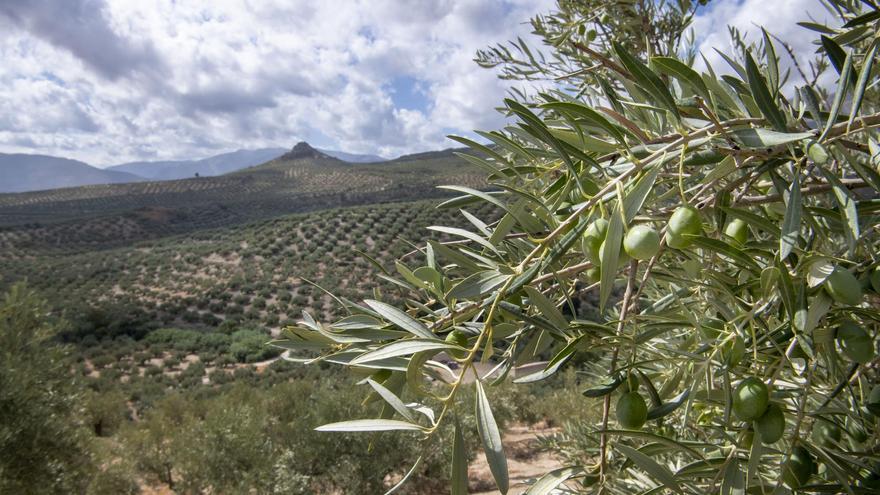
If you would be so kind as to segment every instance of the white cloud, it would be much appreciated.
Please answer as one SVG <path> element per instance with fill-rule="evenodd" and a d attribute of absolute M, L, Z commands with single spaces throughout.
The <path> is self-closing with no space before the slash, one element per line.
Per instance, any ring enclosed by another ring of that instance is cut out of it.
<path fill-rule="evenodd" d="M 730 54 L 733 48 L 729 34 L 728 26 L 736 27 L 745 37 L 746 41 L 759 43 L 762 38 L 762 27 L 771 34 L 787 43 L 791 48 L 803 69 L 807 72 L 811 58 L 817 48 L 813 43 L 820 38 L 818 34 L 797 25 L 797 22 L 806 21 L 827 22 L 833 19 L 819 0 L 720 0 L 712 3 L 712 8 L 705 10 L 695 18 L 693 25 L 694 31 L 697 35 L 698 50 L 709 62 L 713 69 L 720 73 L 731 73 L 732 69 L 716 51 L 716 49 Z M 778 57 L 783 67 L 792 69 L 788 82 L 788 87 L 805 84 L 794 69 L 790 56 L 778 42 L 774 40 Z M 705 68 L 700 60 L 698 67 Z"/>
<path fill-rule="evenodd" d="M 553 8 L 552 0 L 343 0 L 336 2 L 247 0 L 179 1 L 167 0 L 5 0 L 0 9 L 0 97 L 5 107 L 0 118 L 0 150 L 59 154 L 102 165 L 143 158 L 197 157 L 240 147 L 290 146 L 300 139 L 353 152 L 383 153 L 387 156 L 453 145 L 443 137 L 450 128 L 458 132 L 495 128 L 504 122 L 494 110 L 508 85 L 472 62 L 475 50 L 529 33 L 528 18 Z M 403 75 L 419 82 L 426 100 L 420 108 L 396 108 L 389 82 Z"/>

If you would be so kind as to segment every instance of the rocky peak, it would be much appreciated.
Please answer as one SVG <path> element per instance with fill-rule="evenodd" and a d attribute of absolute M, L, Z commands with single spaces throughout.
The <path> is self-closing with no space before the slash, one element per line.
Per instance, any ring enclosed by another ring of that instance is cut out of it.
<path fill-rule="evenodd" d="M 294 146 L 291 150 L 281 157 L 283 159 L 290 160 L 297 159 L 326 157 L 326 155 L 315 149 L 305 142 L 301 141 Z"/>

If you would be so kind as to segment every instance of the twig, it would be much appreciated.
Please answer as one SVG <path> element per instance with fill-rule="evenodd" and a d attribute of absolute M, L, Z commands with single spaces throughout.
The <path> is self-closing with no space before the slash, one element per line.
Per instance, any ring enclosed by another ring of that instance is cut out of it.
<path fill-rule="evenodd" d="M 630 305 L 638 266 L 638 260 L 633 259 L 630 265 L 630 271 L 624 296 L 620 312 L 620 316 L 616 331 L 618 338 L 622 333 L 623 329 Z M 602 427 L 603 432 L 600 437 L 600 478 L 604 479 L 607 461 L 607 435 L 605 432 L 607 429 L 610 411 L 610 394 L 605 396 L 603 404 Z M 619 342 L 612 354 L 610 373 L 614 373 L 616 369 L 620 346 Z"/>

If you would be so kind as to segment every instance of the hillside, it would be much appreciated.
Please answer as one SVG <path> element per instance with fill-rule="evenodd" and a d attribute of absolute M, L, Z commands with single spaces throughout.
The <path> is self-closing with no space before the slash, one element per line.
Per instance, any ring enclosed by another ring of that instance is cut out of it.
<path fill-rule="evenodd" d="M 0 270 L 6 277 L 2 284 L 27 277 L 34 286 L 66 307 L 111 306 L 119 306 L 132 314 L 147 311 L 150 321 L 173 323 L 217 323 L 228 316 L 245 314 L 265 325 L 277 325 L 280 318 L 295 317 L 306 308 L 321 311 L 331 300 L 303 282 L 303 278 L 318 281 L 349 297 L 367 297 L 378 281 L 370 281 L 372 268 L 366 260 L 359 260 L 353 249 L 363 250 L 390 266 L 393 259 L 410 249 L 401 239 L 422 237 L 428 225 L 443 221 L 452 221 L 455 211 L 437 212 L 428 201 L 330 210 L 301 215 L 292 215 L 241 226 L 210 230 L 105 251 L 84 251 L 57 249 L 19 251 L 20 256 L 0 256 Z M 259 298 L 269 301 L 267 305 L 251 302 Z"/>
<path fill-rule="evenodd" d="M 153 180 L 171 180 L 191 178 L 197 175 L 204 177 L 221 175 L 267 162 L 284 154 L 287 150 L 283 148 L 266 148 L 251 150 L 238 150 L 233 152 L 220 154 L 197 160 L 153 161 L 133 162 L 109 167 L 105 170 L 123 171 Z"/>
<path fill-rule="evenodd" d="M 454 183 L 480 187 L 485 183 L 481 172 L 449 151 L 426 153 L 374 164 L 352 164 L 330 157 L 302 143 L 293 150 L 268 163 L 218 177 L 204 177 L 173 181 L 149 182 L 93 186 L 16 194 L 0 194 L 0 250 L 21 250 L 55 246 L 70 248 L 92 249 L 96 246 L 119 246 L 142 240 L 208 228 L 222 227 L 285 214 L 346 206 L 437 197 L 443 193 L 435 186 Z"/>
<path fill-rule="evenodd" d="M 109 170 L 127 172 L 152 180 L 172 180 L 192 178 L 196 176 L 205 177 L 221 175 L 268 162 L 281 156 L 289 150 L 284 148 L 263 148 L 250 150 L 244 149 L 196 160 L 146 161 L 133 162 L 111 166 L 104 170 Z M 320 153 L 351 163 L 372 163 L 385 161 L 381 157 L 374 155 L 349 153 L 342 151 L 330 150 L 316 148 Z"/>
<path fill-rule="evenodd" d="M 9 193 L 102 184 L 126 183 L 144 181 L 142 177 L 123 171 L 98 169 L 80 161 L 44 155 L 18 154 L 10 154 L 0 153 L 0 193 Z"/>

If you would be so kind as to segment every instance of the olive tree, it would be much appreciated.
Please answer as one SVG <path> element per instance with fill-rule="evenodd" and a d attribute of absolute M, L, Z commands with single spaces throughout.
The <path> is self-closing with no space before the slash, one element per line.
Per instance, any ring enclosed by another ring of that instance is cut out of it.
<path fill-rule="evenodd" d="M 0 297 L 0 493 L 84 493 L 96 469 L 96 460 L 91 438 L 82 421 L 79 387 L 71 371 L 71 363 L 64 350 L 51 341 L 58 329 L 46 318 L 47 304 L 23 284 L 16 284 Z"/>
<path fill-rule="evenodd" d="M 584 419 L 590 425 L 581 461 L 537 478 L 528 493 L 549 493 L 561 487 L 585 493 L 877 493 L 880 400 L 875 349 L 880 312 L 878 128 L 880 124 L 876 66 L 880 10 L 871 0 L 826 0 L 833 24 L 802 23 L 816 34 L 820 61 L 813 69 L 833 74 L 832 85 L 816 86 L 816 78 L 791 76 L 782 62 L 787 46 L 766 32 L 755 43 L 735 42 L 723 74 L 708 66 L 701 73 L 678 35 L 668 44 L 619 39 L 586 9 L 560 0 L 558 12 L 545 18 L 546 56 L 530 53 L 516 69 L 513 53 L 486 53 L 524 79 L 555 63 L 559 85 L 535 96 L 504 100 L 504 109 L 517 123 L 501 131 L 480 133 L 491 145 L 458 138 L 472 148 L 463 158 L 486 170 L 489 188 L 445 187 L 461 194 L 440 206 L 460 209 L 472 228 L 430 227 L 453 240 L 422 244 L 418 264 L 410 256 L 376 277 L 394 283 L 398 291 L 361 302 L 336 298 L 348 315 L 336 322 L 322 323 L 307 314 L 276 343 L 290 360 L 339 364 L 365 374 L 364 390 L 385 404 L 379 416 L 320 426 L 323 431 L 407 431 L 418 441 L 435 442 L 441 428 L 455 428 L 451 466 L 452 494 L 467 492 L 466 444 L 480 442 L 501 493 L 509 489 L 507 462 L 487 389 L 509 377 L 519 364 L 546 360 L 541 370 L 513 380 L 524 385 L 547 379 L 568 366 L 577 366 L 584 383 L 584 410 L 600 412 Z M 595 294 L 599 317 L 587 319 L 578 316 L 572 301 L 586 293 Z M 692 13 L 692 3 L 620 1 L 601 4 L 640 7 L 666 5 L 684 17 Z M 489 203 L 504 214 L 495 222 L 471 214 L 478 203 Z M 456 417 L 464 409 L 476 411 L 477 431 L 460 427 Z M 451 371 L 438 356 L 441 352 L 457 363 Z M 466 388 L 473 388 L 472 401 L 463 401 Z M 404 301 L 394 306 L 378 299 Z"/>

